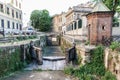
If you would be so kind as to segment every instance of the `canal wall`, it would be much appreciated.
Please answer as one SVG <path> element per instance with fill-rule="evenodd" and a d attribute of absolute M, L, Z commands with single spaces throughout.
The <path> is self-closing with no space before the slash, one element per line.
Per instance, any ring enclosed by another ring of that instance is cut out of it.
<path fill-rule="evenodd" d="M 39 46 L 44 47 L 46 44 L 46 38 L 44 34 L 43 36 L 39 36 L 35 39 L 32 39 L 21 41 L 9 43 L 8 44 L 6 43 L 0 45 L 0 79 L 3 75 L 4 76 L 11 73 L 12 72 L 19 70 L 23 68 L 30 62 L 31 58 L 29 52 L 29 47 L 30 41 L 33 41 L 36 47 L 41 47 Z"/>
<path fill-rule="evenodd" d="M 118 80 L 120 80 L 120 52 L 119 51 L 115 51 L 114 49 L 114 51 L 110 49 L 106 48 L 108 49 L 105 49 L 104 63 L 107 70 L 111 71 L 112 73 L 116 75 L 117 79 Z"/>
<path fill-rule="evenodd" d="M 89 63 L 90 61 L 90 54 L 91 50 L 93 50 L 97 47 L 93 46 L 91 46 L 87 45 L 89 46 L 84 45 L 80 45 L 76 44 L 77 54 L 78 58 L 78 62 L 79 64 L 83 64 L 84 66 L 85 63 Z M 62 37 L 60 41 L 61 41 L 61 48 L 64 54 L 65 52 L 66 54 L 66 50 L 70 49 L 72 47 L 73 43 L 69 40 L 63 37 Z"/>

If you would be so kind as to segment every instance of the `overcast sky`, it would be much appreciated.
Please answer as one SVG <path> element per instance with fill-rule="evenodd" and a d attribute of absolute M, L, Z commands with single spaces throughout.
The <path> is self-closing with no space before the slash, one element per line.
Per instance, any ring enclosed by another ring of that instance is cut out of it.
<path fill-rule="evenodd" d="M 29 17 L 32 11 L 38 9 L 36 10 L 40 10 L 47 9 L 49 11 L 51 16 L 55 14 L 59 14 L 63 11 L 67 11 L 69 7 L 75 6 L 79 4 L 88 2 L 90 0 L 23 0 L 23 17 L 24 19 L 23 23 L 27 23 L 25 22 L 29 21 Z"/>

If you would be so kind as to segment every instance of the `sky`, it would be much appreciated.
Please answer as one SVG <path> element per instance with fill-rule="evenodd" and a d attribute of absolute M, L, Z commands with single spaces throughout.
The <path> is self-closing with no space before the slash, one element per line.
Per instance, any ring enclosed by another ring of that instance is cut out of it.
<path fill-rule="evenodd" d="M 49 12 L 51 16 L 55 14 L 60 14 L 62 12 L 66 12 L 67 11 L 69 7 L 75 6 L 79 4 L 88 2 L 90 0 L 23 0 L 23 6 L 22 4 L 23 10 L 23 24 L 25 24 L 29 21 L 29 19 L 30 15 L 33 10 L 40 10 L 47 9 Z M 27 25 L 23 25 L 25 26 Z"/>

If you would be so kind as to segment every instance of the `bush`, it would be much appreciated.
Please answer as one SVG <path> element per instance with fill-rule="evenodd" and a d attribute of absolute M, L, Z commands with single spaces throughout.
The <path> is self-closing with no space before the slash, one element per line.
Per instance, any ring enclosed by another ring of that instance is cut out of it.
<path fill-rule="evenodd" d="M 114 50 L 118 48 L 120 48 L 120 43 L 118 42 L 112 42 L 112 44 L 110 46 L 111 49 Z"/>
<path fill-rule="evenodd" d="M 103 53 L 104 55 L 104 50 L 102 46 L 98 46 L 95 50 L 91 51 L 91 62 L 90 63 L 86 63 L 86 65 L 81 66 L 77 69 L 71 68 L 65 69 L 65 73 L 73 75 L 77 77 L 81 80 L 96 80 L 96 77 L 92 75 L 95 75 L 100 77 L 105 75 L 105 70 L 104 61 L 104 57 Z"/>
<path fill-rule="evenodd" d="M 102 77 L 101 80 L 117 80 L 115 75 L 114 75 L 110 72 L 108 71 L 104 74 L 106 75 Z"/>
<path fill-rule="evenodd" d="M 67 67 L 65 68 L 64 69 L 64 73 L 67 74 L 72 75 L 74 70 L 72 67 Z"/>

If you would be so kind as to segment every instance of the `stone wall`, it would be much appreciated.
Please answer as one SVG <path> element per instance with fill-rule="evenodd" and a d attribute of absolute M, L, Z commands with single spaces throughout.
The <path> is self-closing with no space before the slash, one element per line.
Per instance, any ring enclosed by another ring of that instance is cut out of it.
<path fill-rule="evenodd" d="M 120 52 L 115 51 L 111 51 L 113 50 L 107 48 L 106 50 L 105 48 L 105 59 L 104 57 L 105 65 L 106 69 L 111 71 L 112 73 L 116 75 L 117 79 L 118 80 L 120 80 Z"/>
<path fill-rule="evenodd" d="M 12 44 L 12 42 L 10 46 L 10 44 L 4 46 L 0 46 L 0 79 L 3 75 L 4 76 L 11 73 L 12 72 L 19 70 L 23 68 L 29 63 L 30 63 L 31 58 L 29 52 L 29 44 L 31 40 L 27 40 L 25 43 L 25 41 L 23 42 L 19 42 L 15 44 L 16 43 Z M 37 39 L 32 40 L 34 43 L 36 47 L 41 47 L 39 46 L 44 47 L 46 44 L 46 40 L 45 36 L 41 36 Z"/>
<path fill-rule="evenodd" d="M 89 64 L 90 60 L 90 54 L 91 50 L 95 49 L 95 47 L 93 46 L 80 45 L 76 44 L 77 53 L 78 57 L 78 61 L 80 62 L 77 62 L 83 64 L 84 65 L 87 61 Z M 65 54 L 66 48 L 67 50 L 70 49 L 72 46 L 72 42 L 71 42 L 68 40 L 64 38 L 61 38 L 61 48 Z"/>

